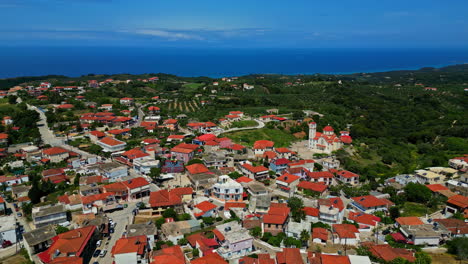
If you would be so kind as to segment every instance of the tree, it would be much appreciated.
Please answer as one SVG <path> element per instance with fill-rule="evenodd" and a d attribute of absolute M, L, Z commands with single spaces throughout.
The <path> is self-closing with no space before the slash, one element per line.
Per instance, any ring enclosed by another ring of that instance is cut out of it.
<path fill-rule="evenodd" d="M 432 262 L 432 260 L 430 256 L 425 252 L 421 252 L 416 252 L 415 255 L 416 259 L 415 263 L 422 264 L 431 264 Z"/>
<path fill-rule="evenodd" d="M 163 217 L 166 218 L 171 218 L 176 219 L 177 215 L 176 211 L 173 208 L 169 208 L 165 210 L 162 214 Z"/>
<path fill-rule="evenodd" d="M 458 260 L 467 260 L 468 258 L 468 237 L 457 237 L 447 242 L 448 252 L 448 253 L 456 255 Z"/>
<path fill-rule="evenodd" d="M 432 194 L 429 188 L 428 188 L 424 185 L 417 183 L 410 182 L 405 186 L 404 190 L 408 201 L 425 204 L 430 201 Z"/>
<path fill-rule="evenodd" d="M 308 245 L 308 244 L 310 237 L 310 233 L 306 230 L 302 230 L 300 234 L 300 241 L 301 241 L 303 245 Z"/>
<path fill-rule="evenodd" d="M 298 240 L 292 237 L 287 237 L 284 241 L 284 245 L 287 247 L 291 247 L 293 246 L 297 248 L 301 248 L 301 241 Z"/>
<path fill-rule="evenodd" d="M 185 238 L 183 238 L 177 241 L 179 242 L 176 244 L 181 245 L 186 245 L 188 242 L 189 241 Z"/>
<path fill-rule="evenodd" d="M 66 227 L 60 226 L 62 225 L 57 225 L 55 229 L 57 235 L 58 234 L 64 233 L 69 231 L 70 230 Z"/>
<path fill-rule="evenodd" d="M 235 180 L 241 177 L 243 175 L 236 171 L 233 172 L 229 173 L 228 176 L 233 179 Z"/>
<path fill-rule="evenodd" d="M 303 200 L 297 197 L 291 197 L 288 201 L 288 207 L 291 209 L 292 217 L 295 222 L 299 222 L 303 219 L 305 219 L 305 213 L 303 209 L 304 207 L 304 205 Z"/>
<path fill-rule="evenodd" d="M 159 228 L 163 225 L 162 224 L 166 223 L 165 222 L 165 218 L 163 217 L 159 217 L 161 218 L 156 219 L 155 223 L 158 229 Z"/>
<path fill-rule="evenodd" d="M 255 227 L 250 230 L 250 234 L 255 237 L 259 237 L 261 235 L 262 231 L 261 227 Z"/>
<path fill-rule="evenodd" d="M 149 175 L 152 179 L 156 179 L 155 180 L 159 178 L 161 173 L 161 168 L 151 168 L 150 171 L 150 175 Z"/>
<path fill-rule="evenodd" d="M 390 215 L 390 217 L 394 220 L 399 217 L 400 217 L 400 211 L 398 207 L 396 206 L 392 206 L 394 207 L 390 207 L 389 211 Z"/>
<path fill-rule="evenodd" d="M 199 250 L 196 248 L 195 247 L 192 251 L 193 258 L 194 257 L 198 257 L 199 255 Z"/>
<path fill-rule="evenodd" d="M 187 165 L 198 164 L 203 164 L 203 161 L 199 159 L 194 159 L 190 160 L 187 164 Z"/>
<path fill-rule="evenodd" d="M 322 171 L 323 170 L 323 166 L 320 164 L 316 162 L 314 164 L 314 170 L 317 171 Z"/>

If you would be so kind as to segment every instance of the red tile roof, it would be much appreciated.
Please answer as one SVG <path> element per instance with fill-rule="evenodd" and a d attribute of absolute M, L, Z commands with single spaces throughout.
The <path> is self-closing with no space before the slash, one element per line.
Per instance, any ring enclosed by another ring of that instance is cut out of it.
<path fill-rule="evenodd" d="M 117 255 L 118 254 L 133 253 L 137 253 L 138 255 L 142 255 L 145 253 L 145 249 L 148 243 L 147 241 L 147 237 L 143 235 L 139 236 L 137 236 L 126 238 L 121 238 L 117 240 L 111 252 L 113 256 Z"/>
<path fill-rule="evenodd" d="M 319 183 L 315 183 L 306 181 L 301 181 L 298 185 L 297 187 L 301 189 L 305 189 L 321 193 L 323 193 L 328 187 L 327 185 Z"/>
<path fill-rule="evenodd" d="M 274 144 L 274 142 L 273 141 L 265 140 L 259 140 L 255 142 L 254 143 L 253 149 L 260 149 L 273 148 Z"/>
<path fill-rule="evenodd" d="M 418 217 L 411 216 L 409 217 L 399 217 L 395 219 L 396 222 L 401 225 L 422 225 L 425 223 Z"/>
<path fill-rule="evenodd" d="M 460 195 L 455 195 L 451 197 L 450 197 L 447 202 L 449 204 L 454 205 L 460 208 L 464 209 L 468 208 L 468 197 Z"/>
<path fill-rule="evenodd" d="M 96 131 L 92 131 L 88 133 L 94 136 L 99 138 L 107 136 L 106 135 L 104 132 L 95 130 Z"/>
<path fill-rule="evenodd" d="M 255 166 L 255 167 L 250 164 L 246 163 L 242 165 L 244 168 L 253 173 L 257 173 L 267 171 L 269 170 L 265 167 L 263 166 Z"/>
<path fill-rule="evenodd" d="M 150 263 L 158 264 L 185 264 L 185 257 L 180 245 L 170 247 L 162 249 L 154 252 L 153 255 L 153 261 L 155 261 Z"/>
<path fill-rule="evenodd" d="M 305 169 L 306 175 L 312 179 L 328 178 L 332 178 L 334 177 L 332 173 L 328 171 L 324 171 L 312 172 L 308 170 Z"/>
<path fill-rule="evenodd" d="M 333 231 L 341 238 L 356 238 L 356 233 L 359 233 L 359 230 L 354 225 L 350 224 L 333 224 Z"/>
<path fill-rule="evenodd" d="M 312 229 L 312 237 L 313 239 L 317 238 L 323 241 L 327 241 L 328 239 L 328 231 L 324 228 L 319 228 L 317 227 Z"/>
<path fill-rule="evenodd" d="M 131 190 L 134 189 L 149 185 L 150 183 L 143 177 L 135 177 L 137 178 L 130 179 L 122 182 L 123 184 Z"/>
<path fill-rule="evenodd" d="M 332 197 L 334 198 L 320 199 L 318 200 L 318 204 L 321 205 L 328 206 L 332 206 L 335 208 L 339 209 L 339 211 L 342 211 L 344 209 L 344 205 L 342 199 L 338 197 Z"/>
<path fill-rule="evenodd" d="M 288 217 L 290 210 L 290 208 L 286 207 L 282 207 L 276 206 L 272 204 L 269 209 L 268 214 L 264 215 L 263 219 L 263 223 L 272 224 L 284 224 Z"/>
<path fill-rule="evenodd" d="M 381 245 L 373 245 L 368 248 L 372 255 L 373 255 L 388 262 L 389 262 L 399 257 L 407 260 L 413 263 L 416 259 L 411 251 L 401 248 L 393 248 L 389 245 L 388 244 L 385 244 Z"/>
<path fill-rule="evenodd" d="M 283 248 L 283 252 L 277 252 L 276 255 L 277 264 L 304 264 L 300 251 L 298 248 Z"/>
<path fill-rule="evenodd" d="M 93 202 L 98 201 L 104 200 L 108 197 L 114 195 L 114 193 L 108 192 L 106 193 L 102 193 L 93 195 L 85 196 L 81 196 L 82 202 L 83 205 L 95 203 Z"/>
<path fill-rule="evenodd" d="M 330 255 L 323 254 L 320 256 L 321 260 L 321 264 L 351 264 L 349 260 L 348 256 Z"/>
<path fill-rule="evenodd" d="M 221 256 L 216 253 L 212 253 L 214 254 L 209 254 L 197 259 L 191 261 L 190 263 L 193 264 L 228 264 Z"/>
<path fill-rule="evenodd" d="M 444 190 L 448 190 L 450 189 L 440 184 L 430 184 L 425 186 L 430 189 L 432 192 L 436 192 Z"/>
<path fill-rule="evenodd" d="M 359 175 L 349 171 L 343 170 L 342 171 L 338 171 L 337 174 L 338 175 L 342 176 L 340 177 L 348 178 L 359 177 Z"/>
<path fill-rule="evenodd" d="M 150 155 L 142 151 L 138 148 L 134 148 L 134 149 L 129 150 L 122 153 L 122 156 L 127 158 L 128 159 L 132 159 L 130 160 L 146 157 Z"/>
<path fill-rule="evenodd" d="M 378 207 L 383 206 L 387 206 L 388 204 L 385 199 L 380 199 L 372 195 L 366 195 L 368 196 L 352 197 L 352 198 L 355 202 L 365 208 Z"/>
<path fill-rule="evenodd" d="M 8 134 L 6 133 L 0 133 L 0 139 L 8 139 Z"/>
<path fill-rule="evenodd" d="M 69 151 L 60 147 L 50 147 L 52 148 L 45 149 L 41 152 L 44 152 L 42 153 L 49 156 L 53 155 L 57 155 L 62 154 L 70 152 Z"/>
<path fill-rule="evenodd" d="M 284 174 L 276 179 L 276 181 L 280 181 L 285 182 L 288 184 L 289 184 L 295 181 L 300 179 L 300 177 L 298 176 L 287 173 L 284 173 Z"/>
<path fill-rule="evenodd" d="M 359 224 L 362 224 L 371 226 L 375 226 L 379 223 L 381 219 L 379 217 L 369 214 L 353 212 L 349 212 L 348 219 L 353 221 Z"/>
<path fill-rule="evenodd" d="M 319 210 L 318 208 L 308 207 L 304 207 L 303 209 L 306 215 L 316 217 L 320 216 L 319 215 Z"/>
<path fill-rule="evenodd" d="M 199 209 L 201 212 L 197 214 L 196 212 L 195 215 L 196 217 L 200 216 L 206 213 L 217 208 L 217 206 L 212 203 L 210 203 L 209 201 L 205 201 L 200 203 L 194 206 Z"/>
<path fill-rule="evenodd" d="M 186 166 L 186 170 L 191 174 L 193 175 L 194 174 L 206 173 L 210 171 L 209 170 L 204 164 L 195 163 L 197 164 L 188 165 Z"/>
<path fill-rule="evenodd" d="M 52 261 L 56 252 L 60 252 L 60 256 L 63 255 L 67 256 L 68 254 L 72 254 L 80 258 L 84 249 L 88 243 L 94 233 L 97 227 L 92 225 L 86 227 L 75 229 L 58 235 L 52 238 L 52 245 L 45 251 L 38 254 L 38 256 L 42 262 L 47 263 L 52 263 Z"/>
<path fill-rule="evenodd" d="M 170 192 L 166 190 L 159 190 L 161 191 L 151 192 L 149 200 L 149 203 L 151 207 L 157 207 L 172 206 L 177 205 L 182 203 L 181 199 L 178 195 L 173 192 Z"/>
<path fill-rule="evenodd" d="M 112 137 L 105 137 L 98 142 L 100 142 L 109 146 L 115 146 L 125 144 L 125 142 L 118 140 L 117 140 Z"/>
<path fill-rule="evenodd" d="M 226 202 L 225 205 L 224 210 L 230 210 L 230 208 L 246 208 L 246 204 L 242 202 Z"/>
<path fill-rule="evenodd" d="M 239 183 L 248 183 L 254 180 L 244 176 L 242 176 L 237 179 L 235 180 Z"/>
<path fill-rule="evenodd" d="M 192 195 L 193 193 L 193 189 L 190 187 L 182 187 L 178 188 L 175 188 L 169 191 L 172 193 L 176 195 L 181 198 L 182 198 L 183 195 Z"/>

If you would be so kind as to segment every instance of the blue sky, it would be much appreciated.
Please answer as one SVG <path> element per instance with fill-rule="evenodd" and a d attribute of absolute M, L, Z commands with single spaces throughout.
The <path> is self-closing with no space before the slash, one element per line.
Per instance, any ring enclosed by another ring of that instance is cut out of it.
<path fill-rule="evenodd" d="M 403 48 L 426 47 L 468 47 L 468 1 L 464 0 L 320 0 L 256 0 L 217 1 L 211 0 L 63 0 L 0 0 L 0 42 L 4 45 L 85 46 L 150 46 L 173 47 L 285 48 L 366 47 L 384 48 L 393 47 Z"/>

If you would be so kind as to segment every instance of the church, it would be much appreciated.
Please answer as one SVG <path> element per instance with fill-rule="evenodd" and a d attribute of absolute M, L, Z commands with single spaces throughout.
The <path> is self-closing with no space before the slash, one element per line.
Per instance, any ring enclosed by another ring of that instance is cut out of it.
<path fill-rule="evenodd" d="M 317 131 L 317 125 L 315 122 L 309 123 L 309 148 L 324 153 L 330 153 L 339 149 L 343 147 L 344 144 L 349 144 L 353 141 L 349 134 L 349 131 L 340 131 L 340 138 L 334 133 L 334 129 L 330 126 L 325 126 L 322 133 Z"/>

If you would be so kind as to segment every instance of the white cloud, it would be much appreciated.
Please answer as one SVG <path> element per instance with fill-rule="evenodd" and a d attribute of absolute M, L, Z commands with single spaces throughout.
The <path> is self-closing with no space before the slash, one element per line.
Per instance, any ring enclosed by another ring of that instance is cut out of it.
<path fill-rule="evenodd" d="M 175 32 L 166 30 L 154 29 L 140 29 L 142 30 L 138 30 L 134 31 L 134 33 L 142 35 L 146 35 L 159 37 L 164 38 L 171 40 L 182 40 L 180 39 L 187 40 L 201 40 L 205 39 L 198 35 L 190 33 L 179 32 Z"/>

